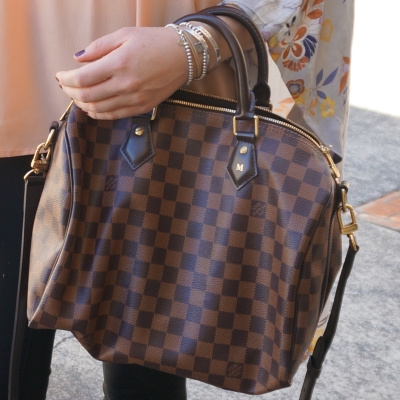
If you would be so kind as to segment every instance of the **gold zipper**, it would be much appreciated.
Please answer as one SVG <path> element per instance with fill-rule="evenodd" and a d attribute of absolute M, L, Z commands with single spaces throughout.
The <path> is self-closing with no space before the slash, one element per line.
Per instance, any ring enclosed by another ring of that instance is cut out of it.
<path fill-rule="evenodd" d="M 322 142 L 316 139 L 312 133 L 292 121 L 288 120 L 291 123 L 286 123 L 279 120 L 263 116 L 259 116 L 259 119 L 292 129 L 307 139 L 321 151 L 327 160 L 333 175 L 336 179 L 340 177 L 340 173 L 335 164 L 330 154 L 330 149 L 322 144 Z M 178 104 L 185 106 L 199 108 L 207 110 L 235 114 L 237 110 L 221 107 L 210 106 L 203 104 L 188 102 L 186 101 L 169 98 L 165 100 L 168 103 Z M 231 102 L 236 103 L 234 100 L 220 97 L 208 94 L 201 93 L 201 95 L 208 97 Z M 255 108 L 271 112 L 271 111 L 263 107 L 257 106 Z M 183 91 L 195 94 L 200 94 L 200 93 L 184 89 Z"/>
<path fill-rule="evenodd" d="M 212 111 L 224 112 L 234 114 L 236 113 L 236 111 L 231 109 L 220 107 L 211 106 L 203 104 L 189 102 L 181 100 L 173 99 L 169 98 L 165 100 L 166 101 L 164 102 L 177 104 L 181 105 L 186 106 L 199 108 Z"/>
<path fill-rule="evenodd" d="M 305 137 L 310 141 L 323 152 L 323 149 L 321 148 L 322 144 L 315 139 L 312 134 L 307 133 L 307 131 L 302 129 L 293 124 L 286 123 L 279 120 L 263 116 L 257 116 L 262 120 L 270 122 L 286 127 L 290 128 L 294 130 L 300 134 Z M 168 103 L 172 103 L 190 107 L 194 107 L 212 111 L 225 112 L 232 114 L 236 114 L 236 110 L 220 107 L 211 106 L 197 103 L 187 102 L 187 101 L 172 99 L 170 98 L 165 101 Z M 256 108 L 262 108 L 261 106 Z"/>
<path fill-rule="evenodd" d="M 323 144 L 314 137 L 313 133 L 309 131 L 295 122 L 287 118 L 284 118 L 291 123 L 290 124 L 271 118 L 262 116 L 258 116 L 263 120 L 279 124 L 283 126 L 293 128 L 299 133 L 306 137 L 313 142 L 317 146 L 319 147 Z M 237 101 L 229 98 L 217 96 L 212 94 L 202 93 L 187 89 L 180 89 L 180 91 L 185 92 L 191 94 L 199 95 L 229 102 L 233 104 L 237 104 Z M 186 105 L 197 107 L 205 107 L 206 105 L 195 103 L 185 102 L 181 100 L 167 99 L 170 100 L 183 102 L 181 104 L 187 103 Z M 233 109 L 229 109 L 210 106 L 214 108 L 208 108 L 217 111 L 223 111 L 231 113 L 237 112 Z M 255 106 L 255 108 L 260 110 L 274 114 L 269 108 L 260 106 Z"/>

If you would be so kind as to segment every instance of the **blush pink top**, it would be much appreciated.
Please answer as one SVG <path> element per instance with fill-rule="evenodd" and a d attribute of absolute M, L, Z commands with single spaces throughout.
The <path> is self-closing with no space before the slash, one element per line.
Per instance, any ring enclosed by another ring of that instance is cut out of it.
<path fill-rule="evenodd" d="M 72 56 L 78 51 L 85 48 L 91 41 L 125 26 L 164 26 L 182 16 L 218 4 L 220 0 L 59 0 L 1 0 L 0 10 L 0 157 L 6 157 L 33 153 L 38 145 L 47 138 L 48 128 L 52 120 L 57 120 L 66 108 L 70 101 L 58 86 L 55 76 L 56 71 L 78 68 Z"/>

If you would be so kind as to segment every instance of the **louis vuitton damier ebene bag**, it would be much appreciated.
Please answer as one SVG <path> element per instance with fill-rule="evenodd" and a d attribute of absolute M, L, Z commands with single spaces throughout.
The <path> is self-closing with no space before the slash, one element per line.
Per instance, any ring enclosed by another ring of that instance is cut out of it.
<path fill-rule="evenodd" d="M 27 185 L 37 189 L 40 200 L 34 221 L 29 271 L 28 316 L 31 327 L 70 330 L 93 357 L 105 361 L 136 364 L 203 381 L 222 388 L 250 394 L 259 394 L 289 386 L 315 333 L 318 320 L 341 265 L 341 233 L 349 236 L 350 244 L 327 329 L 310 360 L 301 399 L 309 398 L 335 331 L 345 284 L 358 248 L 353 235 L 356 225 L 352 208 L 346 202 L 347 185 L 340 182 L 340 176 L 328 149 L 315 134 L 274 114 L 269 108 L 269 89 L 265 82 L 267 67 L 263 40 L 249 19 L 239 12 L 223 7 L 186 17 L 179 21 L 201 21 L 219 29 L 230 45 L 236 67 L 237 101 L 180 90 L 150 114 L 114 121 L 95 121 L 74 106 L 64 115 L 60 124 L 53 124 L 50 139 L 39 147 Z M 240 20 L 251 32 L 259 57 L 259 81 L 253 91 L 249 89 L 244 57 L 238 41 L 228 27 L 211 13 L 224 14 Z M 353 220 L 345 225 L 341 218 L 347 212 Z"/>

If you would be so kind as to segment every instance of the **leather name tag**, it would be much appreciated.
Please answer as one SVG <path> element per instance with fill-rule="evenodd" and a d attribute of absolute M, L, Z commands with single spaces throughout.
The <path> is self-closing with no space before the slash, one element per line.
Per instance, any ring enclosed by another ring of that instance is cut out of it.
<path fill-rule="evenodd" d="M 148 160 L 154 156 L 154 148 L 151 135 L 151 130 L 150 125 L 148 121 L 140 123 L 134 123 L 130 131 L 127 136 L 126 140 L 122 146 L 120 150 L 126 160 L 132 169 L 132 170 L 136 170 L 140 166 Z"/>
<path fill-rule="evenodd" d="M 255 148 L 253 144 L 248 142 L 238 141 L 234 149 L 227 166 L 227 171 L 238 191 L 240 189 L 255 177 L 256 177 L 258 173 L 257 169 L 256 160 Z"/>

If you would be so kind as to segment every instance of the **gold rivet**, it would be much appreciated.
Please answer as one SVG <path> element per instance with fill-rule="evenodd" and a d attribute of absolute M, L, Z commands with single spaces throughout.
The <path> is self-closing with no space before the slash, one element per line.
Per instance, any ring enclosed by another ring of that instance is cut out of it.
<path fill-rule="evenodd" d="M 139 127 L 135 129 L 135 133 L 138 137 L 139 136 L 143 135 L 144 131 L 145 130 L 141 127 Z"/>
<path fill-rule="evenodd" d="M 246 154 L 248 151 L 248 147 L 246 146 L 244 146 L 240 148 L 240 154 Z"/>

